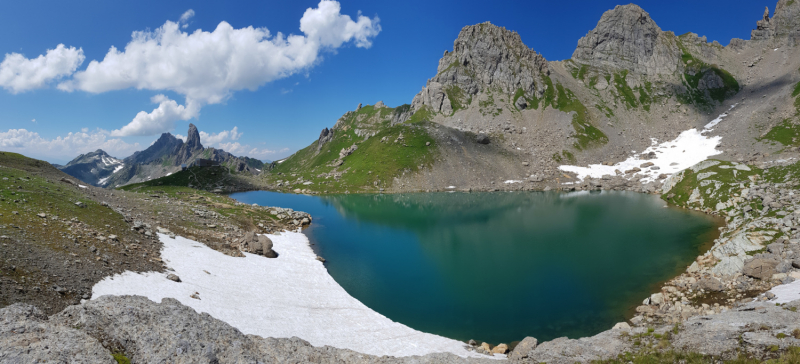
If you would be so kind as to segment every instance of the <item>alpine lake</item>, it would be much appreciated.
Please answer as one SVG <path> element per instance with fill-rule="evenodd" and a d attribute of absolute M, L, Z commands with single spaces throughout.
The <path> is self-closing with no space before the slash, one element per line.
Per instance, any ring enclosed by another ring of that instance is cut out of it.
<path fill-rule="evenodd" d="M 632 310 L 665 281 L 679 274 L 700 254 L 707 250 L 718 235 L 719 219 L 701 213 L 670 207 L 656 196 L 627 192 L 525 192 L 366 194 L 319 196 L 255 191 L 231 194 L 234 199 L 245 203 L 289 208 L 310 213 L 314 221 L 305 231 L 315 252 L 326 259 L 325 266 L 333 278 L 351 295 L 378 313 L 415 329 L 463 341 L 473 339 L 494 344 L 515 342 L 531 335 L 542 341 L 564 336 L 576 338 L 594 335 L 632 316 Z"/>

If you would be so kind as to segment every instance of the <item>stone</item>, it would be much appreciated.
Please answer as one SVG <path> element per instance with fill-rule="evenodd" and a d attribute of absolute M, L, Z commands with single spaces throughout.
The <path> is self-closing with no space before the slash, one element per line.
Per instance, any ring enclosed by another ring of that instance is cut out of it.
<path fill-rule="evenodd" d="M 653 305 L 660 305 L 664 303 L 664 298 L 663 293 L 655 293 L 650 296 L 650 304 Z"/>
<path fill-rule="evenodd" d="M 785 273 L 789 272 L 792 267 L 792 261 L 788 260 L 784 260 L 782 261 L 776 265 L 775 270 L 778 273 Z"/>
<path fill-rule="evenodd" d="M 473 346 L 473 347 L 477 346 L 477 342 L 475 340 L 471 339 L 468 341 L 468 345 Z"/>
<path fill-rule="evenodd" d="M 491 348 L 490 344 L 486 343 L 487 342 L 482 342 L 480 346 L 480 348 L 488 352 L 491 352 Z"/>
<path fill-rule="evenodd" d="M 515 361 L 523 359 L 528 358 L 537 347 L 538 345 L 538 340 L 533 337 L 525 337 L 513 350 L 508 357 L 511 360 Z"/>
<path fill-rule="evenodd" d="M 508 351 L 508 347 L 506 344 L 502 343 L 492 348 L 491 352 L 493 353 L 500 354 L 506 354 Z"/>
<path fill-rule="evenodd" d="M 696 289 L 702 289 L 706 291 L 717 292 L 723 291 L 724 288 L 722 283 L 719 279 L 712 277 L 704 277 L 698 281 L 695 285 Z"/>
<path fill-rule="evenodd" d="M 745 262 L 743 269 L 743 274 L 747 276 L 764 280 L 770 279 L 773 274 L 777 273 L 775 269 L 779 263 L 778 260 L 758 257 Z"/>
<path fill-rule="evenodd" d="M 356 150 L 358 149 L 358 145 L 354 144 L 353 145 L 347 148 L 343 148 L 340 152 L 339 155 L 339 159 L 342 159 L 351 154 Z"/>
<path fill-rule="evenodd" d="M 44 213 L 40 213 L 36 215 L 41 218 L 45 218 L 48 216 Z"/>
<path fill-rule="evenodd" d="M 515 105 L 518 108 L 516 109 L 522 110 L 526 109 L 528 105 L 524 97 L 520 97 L 516 100 Z"/>
<path fill-rule="evenodd" d="M 51 322 L 46 315 L 32 305 L 17 303 L 0 309 L 0 362 L 7 363 L 52 363 L 56 362 L 83 363 L 105 363 L 112 364 L 116 363 L 110 352 L 96 339 L 76 328 Z"/>
<path fill-rule="evenodd" d="M 182 282 L 178 276 L 174 274 L 168 274 L 166 278 L 172 281 L 177 282 Z"/>
<path fill-rule="evenodd" d="M 628 323 L 624 322 L 619 322 L 612 327 L 613 330 L 630 330 L 631 328 L 631 327 Z"/>
<path fill-rule="evenodd" d="M 476 142 L 480 144 L 489 144 L 490 142 L 490 140 L 488 136 L 484 134 L 479 134 L 476 138 Z"/>
<path fill-rule="evenodd" d="M 317 142 L 317 152 L 320 152 L 323 146 L 333 138 L 334 132 L 332 129 L 324 128 L 321 132 Z"/>

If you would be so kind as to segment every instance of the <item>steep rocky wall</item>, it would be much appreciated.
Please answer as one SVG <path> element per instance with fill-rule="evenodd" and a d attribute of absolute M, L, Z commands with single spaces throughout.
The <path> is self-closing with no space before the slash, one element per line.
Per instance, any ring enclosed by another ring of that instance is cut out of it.
<path fill-rule="evenodd" d="M 529 95 L 541 96 L 545 89 L 543 78 L 549 74 L 548 64 L 544 57 L 522 43 L 519 34 L 488 22 L 464 27 L 455 41 L 452 52 L 446 51 L 439 62 L 437 75 L 430 79 L 420 93 L 415 96 L 411 105 L 414 110 L 419 110 L 423 105 L 430 107 L 433 112 L 441 112 L 449 116 L 457 107 L 465 106 L 465 98 L 490 88 L 498 89 L 506 93 L 513 94 L 520 89 Z"/>

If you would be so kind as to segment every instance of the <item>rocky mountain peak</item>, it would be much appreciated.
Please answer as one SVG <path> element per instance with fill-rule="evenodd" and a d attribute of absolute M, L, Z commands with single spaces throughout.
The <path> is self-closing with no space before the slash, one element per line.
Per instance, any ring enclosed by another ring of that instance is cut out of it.
<path fill-rule="evenodd" d="M 760 40 L 779 39 L 788 43 L 788 45 L 797 45 L 800 41 L 800 2 L 793 0 L 779 0 L 777 4 L 772 18 L 769 17 L 769 7 L 765 11 L 762 20 L 757 21 L 756 29 L 751 31 L 751 40 Z"/>
<path fill-rule="evenodd" d="M 498 88 L 507 93 L 514 93 L 520 88 L 527 93 L 540 95 L 544 90 L 543 76 L 549 75 L 548 63 L 542 56 L 524 44 L 517 32 L 485 22 L 463 28 L 454 42 L 453 51 L 445 51 L 439 62 L 437 75 L 428 81 L 427 85 L 414 99 L 411 106 L 415 111 L 426 104 L 436 112 L 452 113 L 453 107 L 452 102 L 458 99 L 457 94 L 465 96 L 475 94 L 489 88 Z M 454 95 L 447 94 L 448 90 Z"/>
<path fill-rule="evenodd" d="M 624 69 L 643 74 L 670 74 L 676 72 L 680 59 L 680 54 L 667 38 L 673 34 L 663 32 L 647 12 L 636 4 L 618 6 L 604 13 L 595 28 L 578 41 L 578 45 L 572 57 L 573 61 L 599 68 L 608 69 Z"/>
<path fill-rule="evenodd" d="M 203 149 L 200 139 L 199 131 L 194 124 L 190 123 L 185 143 L 185 148 L 186 148 L 192 151 Z"/>

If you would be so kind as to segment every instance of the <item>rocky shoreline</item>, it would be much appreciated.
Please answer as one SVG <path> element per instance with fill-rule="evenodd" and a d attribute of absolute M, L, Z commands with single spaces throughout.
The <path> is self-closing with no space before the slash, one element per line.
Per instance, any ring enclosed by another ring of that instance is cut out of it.
<path fill-rule="evenodd" d="M 557 342 L 562 346 L 579 345 L 598 348 L 607 347 L 602 341 L 614 342 L 611 333 L 626 332 L 639 333 L 643 329 L 658 327 L 665 332 L 699 317 L 708 317 L 740 310 L 756 301 L 768 303 L 776 297 L 768 291 L 777 286 L 790 283 L 800 277 L 800 193 L 796 194 L 794 188 L 800 184 L 794 175 L 783 174 L 781 183 L 768 182 L 776 176 L 766 176 L 772 166 L 774 173 L 780 167 L 791 171 L 794 165 L 790 160 L 759 161 L 756 167 L 734 162 L 707 160 L 668 178 L 660 178 L 645 184 L 621 176 L 585 179 L 577 183 L 541 187 L 533 180 L 528 185 L 512 183 L 496 188 L 455 189 L 451 188 L 416 192 L 546 191 L 626 191 L 661 195 L 665 201 L 675 206 L 695 210 L 724 218 L 725 223 L 710 249 L 698 256 L 685 272 L 663 283 L 661 287 L 643 300 L 628 322 L 617 324 L 614 328 L 589 339 L 570 340 L 565 338 L 553 340 L 545 348 Z M 638 348 L 620 345 L 618 350 L 598 350 L 595 354 L 578 360 L 596 360 L 610 358 Z M 488 344 L 470 341 L 471 350 L 489 355 L 508 352 L 505 343 L 494 347 Z M 527 337 L 509 354 L 509 358 L 520 358 L 520 352 L 537 347 L 535 338 Z M 676 199 L 678 184 L 685 181 L 697 186 L 685 200 Z M 731 175 L 723 176 L 721 171 L 726 171 L 739 179 L 730 180 Z M 719 193 L 730 194 L 728 198 L 720 199 Z M 800 323 L 800 316 L 792 319 Z"/>

